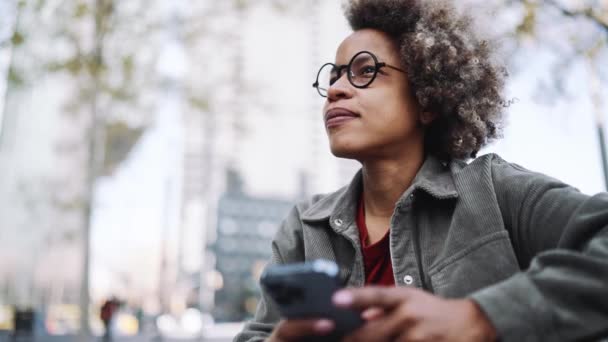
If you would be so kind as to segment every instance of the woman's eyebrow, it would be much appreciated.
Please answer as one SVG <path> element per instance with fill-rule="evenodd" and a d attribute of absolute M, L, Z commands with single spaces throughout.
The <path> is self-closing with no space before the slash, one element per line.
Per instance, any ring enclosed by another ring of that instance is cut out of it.
<path fill-rule="evenodd" d="M 357 61 L 366 61 L 371 59 L 373 58 L 369 55 L 365 56 L 357 58 Z M 380 59 L 380 57 L 376 57 L 379 59 Z"/>

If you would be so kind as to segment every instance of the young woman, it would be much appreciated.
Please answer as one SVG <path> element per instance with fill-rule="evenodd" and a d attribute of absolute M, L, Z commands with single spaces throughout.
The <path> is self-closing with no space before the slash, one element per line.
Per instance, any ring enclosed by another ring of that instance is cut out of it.
<path fill-rule="evenodd" d="M 608 195 L 604 193 L 590 197 L 556 180 L 509 163 L 492 154 L 473 159 L 481 147 L 499 135 L 504 104 L 502 95 L 504 72 L 493 62 L 491 45 L 475 36 L 468 17 L 459 17 L 454 9 L 442 2 L 425 0 L 360 0 L 351 2 L 345 12 L 354 32 L 338 46 L 335 62 L 322 66 L 314 86 L 326 100 L 323 115 L 332 153 L 338 157 L 355 159 L 363 165 L 348 187 L 295 206 L 273 240 L 273 263 L 283 264 L 323 258 L 335 260 L 348 287 L 334 295 L 334 305 L 359 309 L 367 323 L 345 339 L 349 341 L 565 341 L 595 340 L 608 335 Z M 324 319 L 295 321 L 282 320 L 270 301 L 263 294 L 254 320 L 236 337 L 236 341 L 289 341 L 330 334 L 334 323 Z"/>

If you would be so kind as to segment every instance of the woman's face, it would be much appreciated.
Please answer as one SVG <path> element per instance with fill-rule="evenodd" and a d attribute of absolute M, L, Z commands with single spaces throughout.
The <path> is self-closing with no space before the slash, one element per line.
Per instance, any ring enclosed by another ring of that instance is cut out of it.
<path fill-rule="evenodd" d="M 417 101 L 411 94 L 406 73 L 385 66 L 378 73 L 376 79 L 365 89 L 356 88 L 350 83 L 345 71 L 340 77 L 328 90 L 327 99 L 323 109 L 324 119 L 332 153 L 338 157 L 355 159 L 361 161 L 380 158 L 395 158 L 415 148 L 423 147 L 423 128 L 419 121 L 419 113 Z M 337 51 L 335 65 L 347 65 L 354 55 L 361 51 L 368 51 L 373 53 L 379 61 L 402 69 L 397 48 L 391 39 L 383 32 L 371 29 L 363 29 L 353 33 L 343 41 Z"/>

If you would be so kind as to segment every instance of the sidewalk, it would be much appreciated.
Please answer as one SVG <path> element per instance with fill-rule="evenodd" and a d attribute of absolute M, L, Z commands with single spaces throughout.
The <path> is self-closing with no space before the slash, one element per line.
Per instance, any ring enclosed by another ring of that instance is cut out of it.
<path fill-rule="evenodd" d="M 174 339 L 169 338 L 159 339 L 152 336 L 139 335 L 134 337 L 118 337 L 112 340 L 115 342 L 195 342 L 228 342 L 233 339 L 225 337 L 198 339 Z M 78 336 L 45 336 L 43 337 L 38 337 L 34 339 L 28 339 L 24 337 L 21 337 L 16 341 L 21 342 L 79 342 Z M 0 342 L 11 342 L 13 341 L 8 334 L 4 332 L 0 332 Z M 90 339 L 91 342 L 102 342 L 102 338 L 100 337 Z"/>

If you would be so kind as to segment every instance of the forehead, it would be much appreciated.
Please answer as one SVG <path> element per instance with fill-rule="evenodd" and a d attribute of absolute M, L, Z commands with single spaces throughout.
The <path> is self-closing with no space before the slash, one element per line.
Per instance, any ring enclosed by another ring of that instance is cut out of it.
<path fill-rule="evenodd" d="M 361 51 L 370 51 L 380 59 L 387 61 L 394 61 L 399 59 L 396 47 L 394 43 L 387 34 L 377 30 L 371 29 L 363 29 L 354 32 L 342 41 L 336 52 L 336 64 L 347 64 L 354 55 Z"/>

